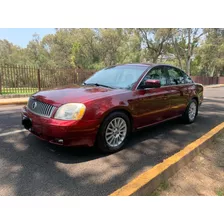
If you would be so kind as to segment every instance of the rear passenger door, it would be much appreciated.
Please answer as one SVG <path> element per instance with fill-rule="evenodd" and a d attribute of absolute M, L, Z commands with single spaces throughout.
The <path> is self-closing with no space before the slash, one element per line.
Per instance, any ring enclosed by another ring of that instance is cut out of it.
<path fill-rule="evenodd" d="M 192 88 L 193 81 L 184 72 L 177 68 L 170 66 L 166 66 L 167 70 L 168 80 L 170 88 L 170 94 L 171 112 L 173 116 L 177 116 L 183 113 L 188 105 L 190 92 L 191 92 Z"/>

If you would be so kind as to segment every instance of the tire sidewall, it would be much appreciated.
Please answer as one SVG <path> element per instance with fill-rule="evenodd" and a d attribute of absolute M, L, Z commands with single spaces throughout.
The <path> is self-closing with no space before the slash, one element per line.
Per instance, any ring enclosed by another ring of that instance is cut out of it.
<path fill-rule="evenodd" d="M 194 99 L 192 99 L 188 105 L 187 109 L 185 113 L 185 118 L 187 119 L 184 119 L 188 122 L 186 123 L 193 123 L 195 120 L 197 116 L 198 112 L 198 104 L 196 100 Z M 196 106 L 196 112 L 193 120 L 192 121 L 189 117 L 189 110 L 190 106 L 193 102 Z"/>
<path fill-rule="evenodd" d="M 98 132 L 97 139 L 97 146 L 100 151 L 107 153 L 112 153 L 121 150 L 127 141 L 131 131 L 131 125 L 129 117 L 124 113 L 120 112 L 113 112 L 107 116 L 103 121 Z M 106 129 L 109 123 L 115 118 L 119 118 L 119 117 L 125 120 L 127 127 L 127 132 L 126 136 L 124 140 L 120 145 L 116 147 L 112 147 L 108 145 L 106 141 L 105 136 Z"/>

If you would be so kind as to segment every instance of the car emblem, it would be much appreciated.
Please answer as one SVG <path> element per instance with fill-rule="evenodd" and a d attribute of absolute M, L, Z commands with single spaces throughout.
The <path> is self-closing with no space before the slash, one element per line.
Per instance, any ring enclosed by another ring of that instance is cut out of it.
<path fill-rule="evenodd" d="M 35 109 L 37 106 L 37 102 L 34 102 L 32 105 L 32 109 Z"/>

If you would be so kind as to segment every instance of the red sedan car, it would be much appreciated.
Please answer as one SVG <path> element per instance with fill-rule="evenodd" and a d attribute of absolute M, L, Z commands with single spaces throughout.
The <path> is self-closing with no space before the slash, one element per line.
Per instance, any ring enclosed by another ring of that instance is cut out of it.
<path fill-rule="evenodd" d="M 95 144 L 101 151 L 109 153 L 120 150 L 124 145 L 132 131 L 163 122 L 178 117 L 182 117 L 185 122 L 190 123 L 194 122 L 198 112 L 198 108 L 203 99 L 203 86 L 199 84 L 194 83 L 189 76 L 179 69 L 170 65 L 148 64 L 126 64 L 108 67 L 97 72 L 83 83 L 82 87 L 72 88 L 66 88 L 47 91 L 41 91 L 31 96 L 27 105 L 22 109 L 22 123 L 26 129 L 40 138 L 49 142 L 66 146 L 92 146 Z"/>

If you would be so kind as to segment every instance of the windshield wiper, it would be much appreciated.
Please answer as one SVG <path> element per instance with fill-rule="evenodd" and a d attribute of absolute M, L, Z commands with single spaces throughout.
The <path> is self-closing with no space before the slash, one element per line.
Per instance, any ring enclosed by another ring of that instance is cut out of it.
<path fill-rule="evenodd" d="M 87 85 L 91 85 L 100 86 L 108 88 L 115 89 L 113 87 L 102 84 L 96 83 L 85 83 L 85 82 L 82 84 Z"/>

